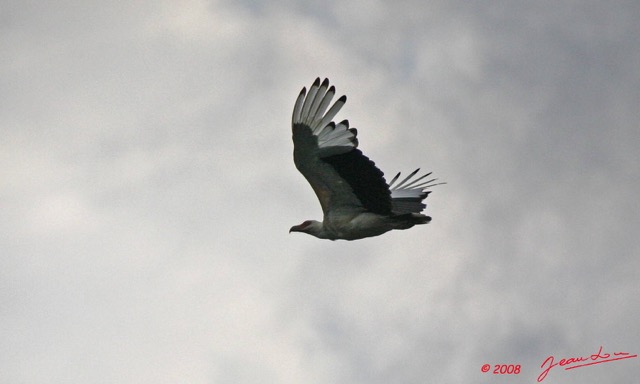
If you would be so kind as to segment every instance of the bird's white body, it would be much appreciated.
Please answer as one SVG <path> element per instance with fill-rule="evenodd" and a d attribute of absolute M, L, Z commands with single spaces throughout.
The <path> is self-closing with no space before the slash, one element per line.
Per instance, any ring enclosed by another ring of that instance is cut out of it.
<path fill-rule="evenodd" d="M 291 228 L 290 232 L 304 232 L 319 238 L 334 240 L 338 239 L 353 240 L 380 235 L 390 230 L 410 228 L 415 225 L 427 223 L 432 219 L 420 212 L 427 206 L 422 202 L 430 192 L 424 190 L 432 185 L 434 180 L 422 181 L 428 174 L 412 179 L 418 170 L 394 185 L 400 174 L 387 184 L 381 171 L 358 148 L 357 131 L 345 120 L 337 124 L 331 121 L 346 101 L 346 96 L 341 96 L 325 114 L 335 91 L 326 78 L 321 84 L 318 77 L 307 93 L 304 87 L 295 103 L 292 121 L 294 148 L 294 163 L 313 188 L 321 204 L 324 214 L 323 222 L 309 220 Z"/>
<path fill-rule="evenodd" d="M 364 212 L 347 215 L 337 215 L 333 214 L 328 217 L 326 215 L 322 223 L 311 219 L 305 232 L 322 239 L 336 240 L 338 239 L 353 240 L 377 236 L 394 229 L 406 229 L 414 225 L 408 225 L 404 222 L 394 220 L 388 217 L 368 212 Z M 416 214 L 415 219 L 420 220 L 425 215 Z"/>

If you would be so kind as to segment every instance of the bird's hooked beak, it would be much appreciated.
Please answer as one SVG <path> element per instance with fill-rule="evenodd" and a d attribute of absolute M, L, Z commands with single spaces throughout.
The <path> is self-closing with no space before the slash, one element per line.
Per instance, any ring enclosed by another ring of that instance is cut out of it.
<path fill-rule="evenodd" d="M 313 224 L 313 220 L 306 220 L 301 224 L 292 226 L 289 231 L 289 233 L 294 232 L 310 233 L 309 232 L 309 227 Z"/>

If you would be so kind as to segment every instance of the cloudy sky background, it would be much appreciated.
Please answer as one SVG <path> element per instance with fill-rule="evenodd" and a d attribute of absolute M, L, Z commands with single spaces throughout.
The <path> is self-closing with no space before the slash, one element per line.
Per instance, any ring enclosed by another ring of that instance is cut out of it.
<path fill-rule="evenodd" d="M 639 353 L 640 191 L 640 2 L 544 1 L 531 2 L 399 1 L 394 3 L 369 1 L 142 1 L 128 2 L 11 0 L 0 3 L 0 383 L 532 383 L 546 358 L 589 356 L 598 351 Z M 429 200 L 430 225 L 354 242 L 331 242 L 288 232 L 290 226 L 322 215 L 312 190 L 293 165 L 289 115 L 298 92 L 318 76 L 328 77 L 349 100 L 338 116 L 358 128 L 361 148 L 389 175 L 421 166 L 449 184 L 436 187 Z M 640 375 L 640 357 L 566 371 L 555 367 L 544 383 L 626 383 Z M 520 375 L 503 376 L 480 372 L 482 364 L 521 364 Z"/>

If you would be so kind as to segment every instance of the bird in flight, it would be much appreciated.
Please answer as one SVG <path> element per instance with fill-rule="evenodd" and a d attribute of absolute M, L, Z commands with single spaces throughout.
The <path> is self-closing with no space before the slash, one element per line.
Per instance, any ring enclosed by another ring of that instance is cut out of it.
<path fill-rule="evenodd" d="M 303 232 L 322 239 L 339 240 L 353 240 L 376 236 L 395 229 L 401 230 L 430 222 L 431 218 L 421 213 L 426 206 L 423 202 L 430 192 L 424 189 L 437 185 L 434 179 L 424 181 L 431 173 L 416 177 L 419 168 L 397 183 L 400 172 L 387 184 L 383 174 L 370 159 L 358 149 L 357 130 L 349 127 L 348 119 L 336 124 L 332 120 L 346 102 L 346 96 L 342 96 L 326 111 L 335 93 L 334 85 L 329 87 L 329 80 L 317 78 L 307 93 L 306 88 L 302 89 L 295 103 L 292 119 L 295 166 L 307 180 L 318 197 L 324 214 L 323 221 L 309 220 L 292 227 L 289 232 Z"/>

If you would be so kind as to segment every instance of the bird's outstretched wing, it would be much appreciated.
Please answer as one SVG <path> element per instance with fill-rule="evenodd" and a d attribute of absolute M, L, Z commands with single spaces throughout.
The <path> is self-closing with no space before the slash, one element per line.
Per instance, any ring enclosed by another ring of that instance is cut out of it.
<path fill-rule="evenodd" d="M 423 201 L 431 191 L 425 191 L 425 189 L 444 183 L 434 183 L 438 179 L 422 180 L 432 174 L 430 172 L 418 177 L 413 177 L 421 170 L 418 168 L 401 181 L 396 183 L 401 174 L 400 172 L 393 178 L 389 184 L 392 198 L 392 209 L 394 214 L 415 213 L 419 213 L 427 207 Z"/>
<path fill-rule="evenodd" d="M 309 182 L 318 197 L 325 216 L 330 212 L 344 214 L 368 211 L 379 214 L 387 215 L 392 213 L 391 193 L 382 173 L 369 158 L 358 149 L 357 130 L 349 127 L 348 119 L 336 124 L 332 120 L 347 100 L 345 95 L 341 97 L 327 110 L 335 93 L 335 89 L 326 78 L 321 84 L 318 77 L 307 92 L 305 87 L 300 93 L 293 108 L 292 125 L 294 148 L 294 161 L 297 168 Z"/>

